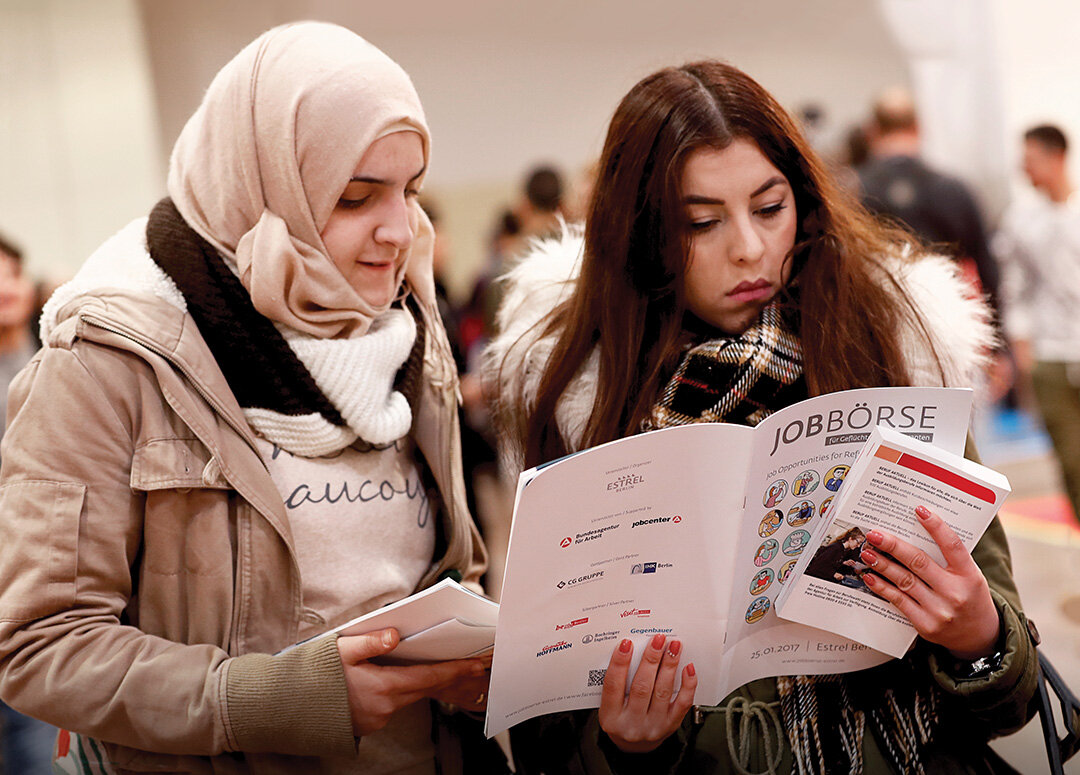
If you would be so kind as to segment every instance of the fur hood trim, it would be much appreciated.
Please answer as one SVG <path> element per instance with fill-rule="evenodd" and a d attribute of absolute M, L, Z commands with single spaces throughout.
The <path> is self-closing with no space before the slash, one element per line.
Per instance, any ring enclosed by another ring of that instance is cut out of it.
<path fill-rule="evenodd" d="M 174 282 L 150 257 L 146 243 L 146 230 L 148 218 L 142 217 L 131 222 L 99 246 L 84 263 L 73 278 L 59 287 L 44 305 L 40 320 L 41 340 L 47 342 L 49 334 L 61 320 L 60 314 L 63 307 L 73 300 L 107 288 L 155 296 L 183 312 L 187 311 L 186 301 Z"/>
<path fill-rule="evenodd" d="M 484 353 L 484 377 L 502 408 L 531 412 L 542 374 L 557 338 L 543 331 L 545 317 L 572 293 L 583 255 L 584 234 L 581 225 L 567 225 L 559 236 L 534 242 L 529 253 L 499 281 L 507 286 L 497 317 L 499 332 Z M 934 349 L 929 348 L 918 326 L 909 323 L 900 334 L 913 385 L 927 386 L 973 387 L 996 341 L 987 304 L 969 294 L 955 263 L 945 256 L 931 255 L 914 261 L 901 257 L 885 257 L 882 268 L 906 290 L 926 324 Z M 561 434 L 573 448 L 579 444 L 595 401 L 598 373 L 598 357 L 595 351 L 559 401 L 555 415 Z M 511 443 L 502 456 L 507 473 L 521 471 L 522 452 L 518 443 Z M 944 370 L 944 381 L 936 364 L 935 351 Z M 525 406 L 515 406 L 523 398 Z"/>

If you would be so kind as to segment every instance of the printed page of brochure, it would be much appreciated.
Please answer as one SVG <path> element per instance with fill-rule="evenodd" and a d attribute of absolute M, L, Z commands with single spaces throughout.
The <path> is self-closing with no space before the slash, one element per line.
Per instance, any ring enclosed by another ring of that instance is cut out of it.
<path fill-rule="evenodd" d="M 635 665 L 649 639 L 658 633 L 683 640 L 682 664 L 693 661 L 699 677 L 698 701 L 718 702 L 719 665 L 736 547 L 730 539 L 740 518 L 754 430 L 740 425 L 684 425 L 608 443 L 521 477 L 515 508 L 490 682 L 486 732 L 490 736 L 528 718 L 547 713 L 598 706 L 605 670 L 615 647 L 625 637 L 634 642 Z"/>
<path fill-rule="evenodd" d="M 890 657 L 857 642 L 812 626 L 786 621 L 777 616 L 774 603 L 819 526 L 823 523 L 852 464 L 875 426 L 882 423 L 961 455 L 964 449 L 973 393 L 967 389 L 925 388 L 874 388 L 833 393 L 796 404 L 770 416 L 756 427 L 754 458 L 747 487 L 746 510 L 738 545 L 745 548 L 736 560 L 727 636 L 722 694 L 758 678 L 781 675 L 847 672 L 880 664 Z M 814 617 L 811 624 L 829 620 Z"/>
<path fill-rule="evenodd" d="M 1007 478 L 1002 474 L 887 428 L 877 428 L 848 476 L 844 494 L 814 545 L 816 552 L 808 550 L 795 568 L 791 588 L 778 603 L 779 613 L 787 619 L 803 622 L 828 621 L 831 629 L 893 656 L 903 657 L 917 634 L 905 617 L 871 591 L 861 579 L 860 572 L 866 568 L 857 559 L 866 532 L 873 528 L 884 529 L 926 551 L 937 562 L 944 563 L 942 552 L 913 514 L 915 507 L 922 504 L 943 518 L 957 533 L 969 550 L 973 548 L 1011 490 Z M 843 550 L 843 536 L 849 536 L 850 551 Z M 810 562 L 820 556 L 821 560 L 805 574 Z"/>

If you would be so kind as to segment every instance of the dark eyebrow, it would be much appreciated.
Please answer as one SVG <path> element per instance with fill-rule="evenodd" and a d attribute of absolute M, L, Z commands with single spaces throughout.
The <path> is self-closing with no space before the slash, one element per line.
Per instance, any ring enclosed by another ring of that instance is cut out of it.
<path fill-rule="evenodd" d="M 684 204 L 691 205 L 696 204 L 723 205 L 725 200 L 698 195 L 691 195 L 683 198 Z M 751 200 L 775 186 L 784 184 L 786 181 L 783 176 L 773 176 L 767 180 L 750 195 Z"/>
<path fill-rule="evenodd" d="M 386 186 L 386 185 L 390 185 L 390 181 L 379 178 L 364 176 L 354 176 L 350 178 L 350 183 L 357 182 Z M 416 174 L 409 179 L 410 183 L 416 180 L 423 175 L 426 170 L 426 166 L 419 170 Z"/>

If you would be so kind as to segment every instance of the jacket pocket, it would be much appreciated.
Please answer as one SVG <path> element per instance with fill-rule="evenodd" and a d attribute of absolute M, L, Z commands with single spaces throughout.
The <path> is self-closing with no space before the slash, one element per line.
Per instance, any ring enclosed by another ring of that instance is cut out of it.
<path fill-rule="evenodd" d="M 232 491 L 217 472 L 216 461 L 202 443 L 195 439 L 163 438 L 149 441 L 139 446 L 134 453 L 130 479 L 132 489 L 145 493 L 143 536 L 143 570 L 164 575 L 230 576 L 232 572 L 231 549 L 236 545 L 229 502 Z"/>
<path fill-rule="evenodd" d="M 198 439 L 172 438 L 160 438 L 145 442 L 136 449 L 133 456 L 130 478 L 131 489 L 142 491 L 195 488 L 229 489 L 214 458 Z"/>
<path fill-rule="evenodd" d="M 6 483 L 0 487 L 0 510 L 5 526 L 12 533 L 3 539 L 4 551 L 0 553 L 0 618 L 21 620 L 42 617 L 62 608 L 70 608 L 75 601 L 80 519 L 86 495 L 86 485 L 81 483 L 27 480 Z"/>

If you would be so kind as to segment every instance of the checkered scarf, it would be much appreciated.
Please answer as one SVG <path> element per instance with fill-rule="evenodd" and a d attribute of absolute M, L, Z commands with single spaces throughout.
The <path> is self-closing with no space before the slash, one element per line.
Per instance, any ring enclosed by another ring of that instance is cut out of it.
<path fill-rule="evenodd" d="M 827 775 L 834 772 L 862 773 L 865 728 L 873 728 L 883 753 L 896 772 L 924 774 L 925 770 L 920 755 L 939 724 L 938 693 L 933 685 L 919 679 L 911 659 L 891 662 L 881 668 L 882 679 L 869 682 L 875 689 L 869 692 L 859 690 L 860 679 L 845 675 L 783 676 L 776 678 L 782 722 L 772 710 L 758 716 L 773 718 L 784 734 L 765 733 L 768 765 L 764 773 L 773 773 L 781 760 L 784 735 L 792 750 L 797 775 Z M 641 429 L 649 430 L 700 422 L 725 422 L 755 426 L 769 415 L 807 397 L 800 339 L 789 327 L 776 303 L 765 306 L 758 320 L 740 336 L 716 338 L 690 346 Z M 748 714 L 737 695 L 727 705 L 728 743 L 732 762 L 742 775 L 756 775 L 748 770 L 750 742 L 733 728 L 735 717 Z M 827 718 L 819 718 L 820 709 L 826 709 Z"/>
<path fill-rule="evenodd" d="M 689 348 L 644 424 L 644 431 L 698 422 L 727 422 L 754 426 L 773 412 L 806 397 L 805 383 L 803 379 L 801 346 L 798 337 L 789 330 L 776 302 L 765 307 L 758 321 L 738 337 L 714 338 Z"/>

